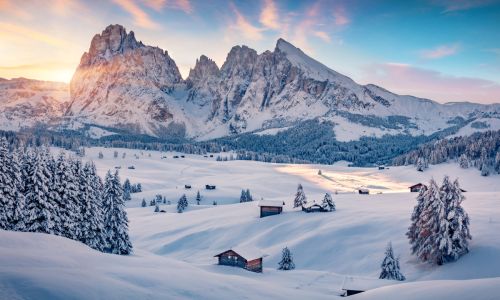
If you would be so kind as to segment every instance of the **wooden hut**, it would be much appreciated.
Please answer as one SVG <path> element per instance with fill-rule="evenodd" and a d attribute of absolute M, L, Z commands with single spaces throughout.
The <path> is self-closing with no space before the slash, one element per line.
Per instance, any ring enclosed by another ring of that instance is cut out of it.
<path fill-rule="evenodd" d="M 369 190 L 366 188 L 359 188 L 358 191 L 359 194 L 369 194 Z"/>
<path fill-rule="evenodd" d="M 283 209 L 284 203 L 281 201 L 265 200 L 261 200 L 258 205 L 260 208 L 260 218 L 261 218 L 273 215 L 281 214 Z"/>
<path fill-rule="evenodd" d="M 184 187 L 186 188 L 184 189 L 191 189 L 191 185 L 186 184 Z"/>
<path fill-rule="evenodd" d="M 263 271 L 262 263 L 265 256 L 260 250 L 250 247 L 234 247 L 230 249 L 213 256 L 218 258 L 218 264 L 222 265 L 238 267 L 245 269 L 249 271 L 260 273 Z"/>
<path fill-rule="evenodd" d="M 418 183 L 409 187 L 411 193 L 412 192 L 421 192 L 419 191 L 423 188 L 426 189 L 427 187 L 426 185 L 421 183 Z"/>
<path fill-rule="evenodd" d="M 206 190 L 215 190 L 216 188 L 216 186 L 214 185 L 207 185 L 205 186 Z"/>
<path fill-rule="evenodd" d="M 400 281 L 391 280 L 383 279 L 370 278 L 350 277 L 348 276 L 343 279 L 342 289 L 344 297 L 353 295 L 364 292 L 368 290 L 401 283 Z"/>

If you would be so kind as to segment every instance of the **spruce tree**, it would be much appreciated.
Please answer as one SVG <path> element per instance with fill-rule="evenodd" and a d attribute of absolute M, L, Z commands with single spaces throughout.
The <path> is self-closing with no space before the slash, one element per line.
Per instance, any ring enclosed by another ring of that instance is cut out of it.
<path fill-rule="evenodd" d="M 56 207 L 57 215 L 54 221 L 55 223 L 55 233 L 76 240 L 78 239 L 77 229 L 79 217 L 79 194 L 77 176 L 72 162 L 67 159 L 61 152 L 55 164 L 53 183 L 54 193 L 51 193 L 56 203 Z"/>
<path fill-rule="evenodd" d="M 95 185 L 98 179 L 96 179 L 95 166 L 90 163 L 86 163 L 80 176 L 80 195 L 82 199 L 80 231 L 80 241 L 94 249 L 99 251 L 103 251 L 106 245 L 104 226 L 103 213 L 100 201 L 100 193 L 94 190 L 99 187 Z"/>
<path fill-rule="evenodd" d="M 185 194 L 184 193 L 178 201 L 177 208 L 178 213 L 182 213 L 188 206 L 188 202 Z"/>
<path fill-rule="evenodd" d="M 11 226 L 9 229 L 19 231 L 25 231 L 25 226 L 23 216 L 25 205 L 25 200 L 23 192 L 24 188 L 24 184 L 22 180 L 21 173 L 21 163 L 19 159 L 20 154 L 17 150 L 12 153 L 12 159 L 11 170 L 10 175 L 14 183 L 16 194 L 15 200 L 10 208 L 11 213 L 8 221 Z"/>
<path fill-rule="evenodd" d="M 47 167 L 44 155 L 41 150 L 29 151 L 26 163 L 27 168 L 25 186 L 25 199 L 26 203 L 24 212 L 25 230 L 31 232 L 54 233 L 53 215 L 56 214 L 55 209 L 49 198 L 49 194 L 48 187 L 51 179 L 51 175 Z"/>
<path fill-rule="evenodd" d="M 282 251 L 282 258 L 280 262 L 279 263 L 278 270 L 291 270 L 295 269 L 295 264 L 294 264 L 292 255 L 290 251 L 286 246 Z"/>
<path fill-rule="evenodd" d="M 395 257 L 393 251 L 392 245 L 389 241 L 385 254 L 385 257 L 381 265 L 381 269 L 382 269 L 380 274 L 379 279 L 385 279 L 403 281 L 405 280 L 405 276 L 400 271 L 399 259 Z"/>
<path fill-rule="evenodd" d="M 17 188 L 14 178 L 11 176 L 16 176 L 13 173 L 12 156 L 8 148 L 7 140 L 3 136 L 0 140 L 0 229 L 11 229 L 13 225 L 11 222 L 13 213 L 13 209 L 17 200 Z"/>
<path fill-rule="evenodd" d="M 299 207 L 301 207 L 307 203 L 307 199 L 303 190 L 303 188 L 301 184 L 298 184 L 297 190 L 294 201 L 294 208 Z"/>
<path fill-rule="evenodd" d="M 200 205 L 201 200 L 201 196 L 199 191 L 197 191 L 196 199 L 197 205 Z"/>
<path fill-rule="evenodd" d="M 322 207 L 325 209 L 326 209 L 331 212 L 336 210 L 336 207 L 334 202 L 330 194 L 328 193 L 326 193 L 323 199 L 322 203 Z"/>
<path fill-rule="evenodd" d="M 106 251 L 115 254 L 126 255 L 132 252 L 132 245 L 129 238 L 128 231 L 128 220 L 124 205 L 123 192 L 118 173 L 118 170 L 113 176 L 109 170 L 105 179 L 103 194 L 104 226 L 106 234 Z"/>
<path fill-rule="evenodd" d="M 142 207 L 146 207 L 147 205 L 146 200 L 143 198 L 141 205 Z"/>
<path fill-rule="evenodd" d="M 240 203 L 247 202 L 247 196 L 245 190 L 241 190 L 240 201 Z"/>
<path fill-rule="evenodd" d="M 253 201 L 253 197 L 252 197 L 249 189 L 247 189 L 246 192 L 246 201 L 249 202 Z"/>
<path fill-rule="evenodd" d="M 421 217 L 424 205 L 424 199 L 426 195 L 427 188 L 423 187 L 420 190 L 416 200 L 418 201 L 414 208 L 411 218 L 411 224 L 406 235 L 410 241 L 411 249 L 413 254 L 416 254 L 419 246 L 419 235 L 420 231 L 419 224 Z"/>
<path fill-rule="evenodd" d="M 131 185 L 129 179 L 127 178 L 124 183 L 123 186 L 124 200 L 127 201 L 131 200 Z"/>
<path fill-rule="evenodd" d="M 160 208 L 158 204 L 155 206 L 154 212 L 159 212 L 160 210 Z"/>

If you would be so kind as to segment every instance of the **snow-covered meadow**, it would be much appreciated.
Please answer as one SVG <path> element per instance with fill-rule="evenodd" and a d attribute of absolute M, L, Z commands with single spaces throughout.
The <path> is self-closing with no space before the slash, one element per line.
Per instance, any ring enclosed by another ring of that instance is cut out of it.
<path fill-rule="evenodd" d="M 288 165 L 243 161 L 217 161 L 213 158 L 187 154 L 185 158 L 172 158 L 181 153 L 164 153 L 125 149 L 92 148 L 86 150 L 85 160 L 94 160 L 100 175 L 119 167 L 121 179 L 129 178 L 132 183 L 142 183 L 143 193 L 132 194 L 132 201 L 127 201 L 130 233 L 135 252 L 128 257 L 97 252 L 77 242 L 43 234 L 0 231 L 0 299 L 30 298 L 43 299 L 236 299 L 326 299 L 340 295 L 342 282 L 345 276 L 377 278 L 387 242 L 391 241 L 407 280 L 403 283 L 366 292 L 352 297 L 362 299 L 493 299 L 500 294 L 500 176 L 481 177 L 476 169 L 460 169 L 455 163 L 432 166 L 424 172 L 418 172 L 412 167 L 393 167 L 383 170 L 372 168 L 349 168 L 345 162 L 334 165 Z M 437 267 L 419 262 L 411 253 L 405 233 L 410 223 L 410 217 L 417 193 L 409 193 L 408 186 L 434 178 L 440 182 L 445 174 L 458 179 L 466 192 L 464 206 L 471 219 L 472 240 L 469 253 L 456 262 Z M 256 247 L 266 254 L 263 274 L 257 274 L 240 269 L 216 265 L 215 254 L 236 246 Z M 303 185 L 308 201 L 320 201 L 326 192 L 331 193 L 337 207 L 337 212 L 309 214 L 291 208 L 298 182 Z M 280 200 L 286 202 L 283 214 L 260 219 L 257 201 L 239 204 L 241 189 L 250 189 L 254 200 Z M 292 271 L 276 271 L 284 246 L 290 247 L 297 268 Z M 154 207 L 141 207 L 141 199 L 151 200 L 159 193 L 172 203 L 159 206 L 168 213 L 153 213 Z M 176 213 L 176 202 L 185 193 L 189 201 L 189 208 L 182 214 Z M 370 188 L 371 195 L 358 195 L 355 190 L 361 187 Z M 202 196 L 201 206 L 196 205 L 195 197 L 198 189 Z M 205 190 L 205 184 L 216 185 L 216 190 Z M 103 153 L 104 159 L 97 158 L 99 151 Z M 183 188 L 187 183 L 192 189 Z"/>

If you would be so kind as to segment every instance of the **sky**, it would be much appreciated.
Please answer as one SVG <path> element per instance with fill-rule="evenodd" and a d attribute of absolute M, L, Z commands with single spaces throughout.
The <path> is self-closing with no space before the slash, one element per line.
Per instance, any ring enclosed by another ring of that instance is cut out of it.
<path fill-rule="evenodd" d="M 500 0 L 422 0 L 418 1 L 334 0 L 289 1 L 269 0 L 128 0 L 0 0 L 0 77 L 9 78 L 22 77 L 45 80 L 69 82 L 83 53 L 88 50 L 92 37 L 110 24 L 120 24 L 135 32 L 136 38 L 147 44 L 165 49 L 176 62 L 184 78 L 202 53 L 214 60 L 221 67 L 229 51 L 234 45 L 246 45 L 260 52 L 274 49 L 277 39 L 281 37 L 302 49 L 305 53 L 329 67 L 352 78 L 360 84 L 373 83 L 397 93 L 429 98 L 440 102 L 467 101 L 485 103 L 500 102 Z"/>

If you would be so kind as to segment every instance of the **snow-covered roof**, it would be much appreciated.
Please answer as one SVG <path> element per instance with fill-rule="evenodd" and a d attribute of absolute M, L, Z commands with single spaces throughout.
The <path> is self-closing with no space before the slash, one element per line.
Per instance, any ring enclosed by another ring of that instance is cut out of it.
<path fill-rule="evenodd" d="M 249 245 L 244 245 L 246 246 L 236 246 L 222 252 L 214 256 L 219 256 L 219 255 L 228 251 L 229 250 L 231 250 L 235 252 L 244 258 L 248 261 L 256 259 L 267 256 L 264 252 L 259 249 Z"/>
<path fill-rule="evenodd" d="M 309 208 L 313 206 L 317 206 L 322 207 L 322 203 L 318 203 L 314 201 L 312 202 L 308 202 L 303 205 L 303 207 Z"/>
<path fill-rule="evenodd" d="M 279 207 L 283 207 L 283 201 L 271 200 L 260 200 L 258 206 L 260 207 L 264 206 Z"/>
<path fill-rule="evenodd" d="M 385 286 L 392 285 L 400 283 L 399 281 L 383 279 L 371 278 L 354 277 L 346 276 L 344 279 L 342 286 L 342 290 L 365 291 Z"/>
<path fill-rule="evenodd" d="M 370 190 L 366 188 L 360 188 L 358 190 L 363 192 L 367 192 Z"/>

